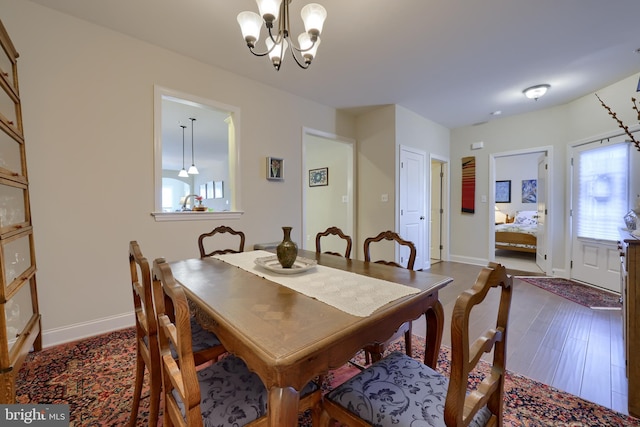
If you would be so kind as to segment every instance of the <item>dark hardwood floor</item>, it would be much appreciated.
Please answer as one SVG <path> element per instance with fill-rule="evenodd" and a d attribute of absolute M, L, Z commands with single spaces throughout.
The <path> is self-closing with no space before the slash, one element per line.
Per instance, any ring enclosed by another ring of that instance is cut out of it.
<path fill-rule="evenodd" d="M 622 315 L 620 310 L 592 310 L 515 278 L 514 289 L 510 314 L 507 347 L 507 370 L 526 376 L 627 415 L 627 382 L 625 371 L 622 332 Z M 454 303 L 459 293 L 472 286 L 481 267 L 468 264 L 449 262 L 440 262 L 432 265 L 431 272 L 453 277 L 454 282 L 439 293 L 445 312 L 443 345 L 450 346 L 450 318 Z M 487 310 L 472 313 L 474 325 L 483 330 L 496 320 L 486 317 Z M 425 319 L 420 319 L 413 324 L 414 334 L 425 336 Z M 497 307 L 497 293 L 487 298 Z M 517 270 L 516 275 L 526 275 Z"/>

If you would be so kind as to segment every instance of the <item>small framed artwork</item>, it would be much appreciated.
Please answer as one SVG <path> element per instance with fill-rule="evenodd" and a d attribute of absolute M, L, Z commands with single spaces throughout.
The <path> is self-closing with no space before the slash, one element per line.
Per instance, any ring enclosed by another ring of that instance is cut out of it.
<path fill-rule="evenodd" d="M 503 180 L 501 181 L 496 181 L 495 198 L 495 203 L 511 203 L 511 180 Z"/>
<path fill-rule="evenodd" d="M 328 186 L 328 167 L 323 167 L 325 168 L 321 168 L 313 169 L 309 170 L 309 187 L 322 186 Z"/>
<path fill-rule="evenodd" d="M 283 172 L 283 164 L 284 160 L 281 158 L 267 157 L 267 179 L 270 180 L 280 181 L 284 179 Z"/>
<path fill-rule="evenodd" d="M 206 199 L 213 199 L 214 197 L 214 182 L 212 181 L 210 181 L 206 183 Z"/>
<path fill-rule="evenodd" d="M 214 184 L 214 198 L 216 199 L 220 199 L 224 197 L 223 185 L 223 181 L 215 181 Z"/>
<path fill-rule="evenodd" d="M 531 180 L 522 180 L 522 203 L 537 203 L 537 182 L 536 178 Z"/>

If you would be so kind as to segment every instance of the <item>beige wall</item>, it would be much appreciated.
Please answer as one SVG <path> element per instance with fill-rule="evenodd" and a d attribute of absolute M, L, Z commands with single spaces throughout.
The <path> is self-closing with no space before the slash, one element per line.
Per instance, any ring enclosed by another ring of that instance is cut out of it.
<path fill-rule="evenodd" d="M 552 269 L 559 275 L 568 275 L 568 208 L 567 199 L 569 192 L 567 175 L 569 168 L 568 147 L 581 141 L 621 131 L 594 95 L 590 94 L 567 104 L 527 114 L 495 120 L 481 125 L 459 128 L 451 130 L 451 200 L 452 260 L 485 264 L 488 258 L 488 223 L 494 218 L 493 206 L 481 202 L 481 195 L 490 195 L 489 160 L 490 155 L 539 147 L 551 146 L 553 153 L 552 173 L 554 186 L 548 198 L 552 240 Z M 633 114 L 630 98 L 636 96 L 637 74 L 598 91 L 603 100 L 618 113 L 619 117 L 630 127 L 638 124 L 637 117 Z M 476 156 L 476 210 L 474 214 L 464 214 L 460 213 L 461 201 L 461 157 Z M 484 149 L 471 151 L 470 144 L 477 141 L 484 141 Z M 637 173 L 632 176 L 632 187 L 640 188 L 639 177 Z M 640 157 L 636 150 L 632 156 Z"/>
<path fill-rule="evenodd" d="M 442 160 L 449 160 L 449 130 L 398 105 L 387 105 L 358 116 L 357 123 L 358 155 L 358 208 L 357 223 L 359 240 L 353 243 L 361 249 L 365 238 L 376 235 L 383 230 L 396 230 L 399 223 L 398 213 L 399 151 L 400 146 L 416 148 L 425 152 L 428 166 L 430 156 L 435 156 Z M 387 259 L 394 259 L 393 247 L 383 247 L 381 255 Z M 427 173 L 425 187 L 430 189 L 430 174 Z M 387 194 L 388 202 L 381 201 L 381 196 Z M 428 235 L 424 240 L 429 241 Z M 430 223 L 428 217 L 425 222 Z"/>
<path fill-rule="evenodd" d="M 355 137 L 355 120 L 335 110 L 271 88 L 26 1 L 0 0 L 0 16 L 20 54 L 19 71 L 38 269 L 39 294 L 45 345 L 94 334 L 132 323 L 132 306 L 127 257 L 128 241 L 137 239 L 149 260 L 163 255 L 169 260 L 198 256 L 197 235 L 218 225 L 221 221 L 155 222 L 150 213 L 154 208 L 153 175 L 153 88 L 155 84 L 239 107 L 243 116 L 240 130 L 241 207 L 245 212 L 241 219 L 224 222 L 246 231 L 248 248 L 257 243 L 282 239 L 281 225 L 293 225 L 293 238 L 299 243 L 301 238 L 302 128 L 307 127 L 347 137 Z M 285 182 L 270 182 L 265 179 L 265 156 L 283 157 L 286 163 Z"/>

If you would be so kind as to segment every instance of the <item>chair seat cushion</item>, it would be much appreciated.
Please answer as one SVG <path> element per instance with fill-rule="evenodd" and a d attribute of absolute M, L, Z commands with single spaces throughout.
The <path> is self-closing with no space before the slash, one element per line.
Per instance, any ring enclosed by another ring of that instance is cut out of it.
<path fill-rule="evenodd" d="M 341 406 L 376 427 L 421 426 L 434 426 L 445 427 L 444 416 L 444 408 L 449 379 L 420 362 L 400 352 L 394 352 L 356 375 L 326 395 L 325 398 Z M 484 406 L 469 425 L 478 427 L 485 425 L 492 413 Z"/>
<path fill-rule="evenodd" d="M 221 343 L 218 338 L 215 334 L 205 329 L 197 322 L 196 318 L 192 316 L 190 320 L 192 335 L 192 346 L 193 352 L 195 352 L 216 346 L 221 345 Z"/>
<path fill-rule="evenodd" d="M 217 362 L 197 372 L 200 389 L 201 399 L 200 407 L 205 426 L 219 427 L 224 426 L 243 426 L 267 414 L 267 391 L 257 374 L 251 372 L 242 360 L 232 355 L 228 355 Z M 315 382 L 311 382 L 301 391 L 301 396 L 305 396 L 317 390 L 318 386 Z M 184 409 L 175 390 L 174 395 L 184 413 Z"/>

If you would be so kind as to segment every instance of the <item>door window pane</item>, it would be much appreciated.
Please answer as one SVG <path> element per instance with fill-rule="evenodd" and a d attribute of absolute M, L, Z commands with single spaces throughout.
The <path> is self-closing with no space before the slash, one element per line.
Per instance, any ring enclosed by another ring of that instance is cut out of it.
<path fill-rule="evenodd" d="M 576 215 L 577 237 L 616 241 L 618 238 L 618 229 L 624 226 L 623 216 L 628 212 L 628 177 L 629 163 L 628 156 L 629 148 L 627 142 L 580 152 L 578 154 L 578 206 L 574 211 Z"/>

